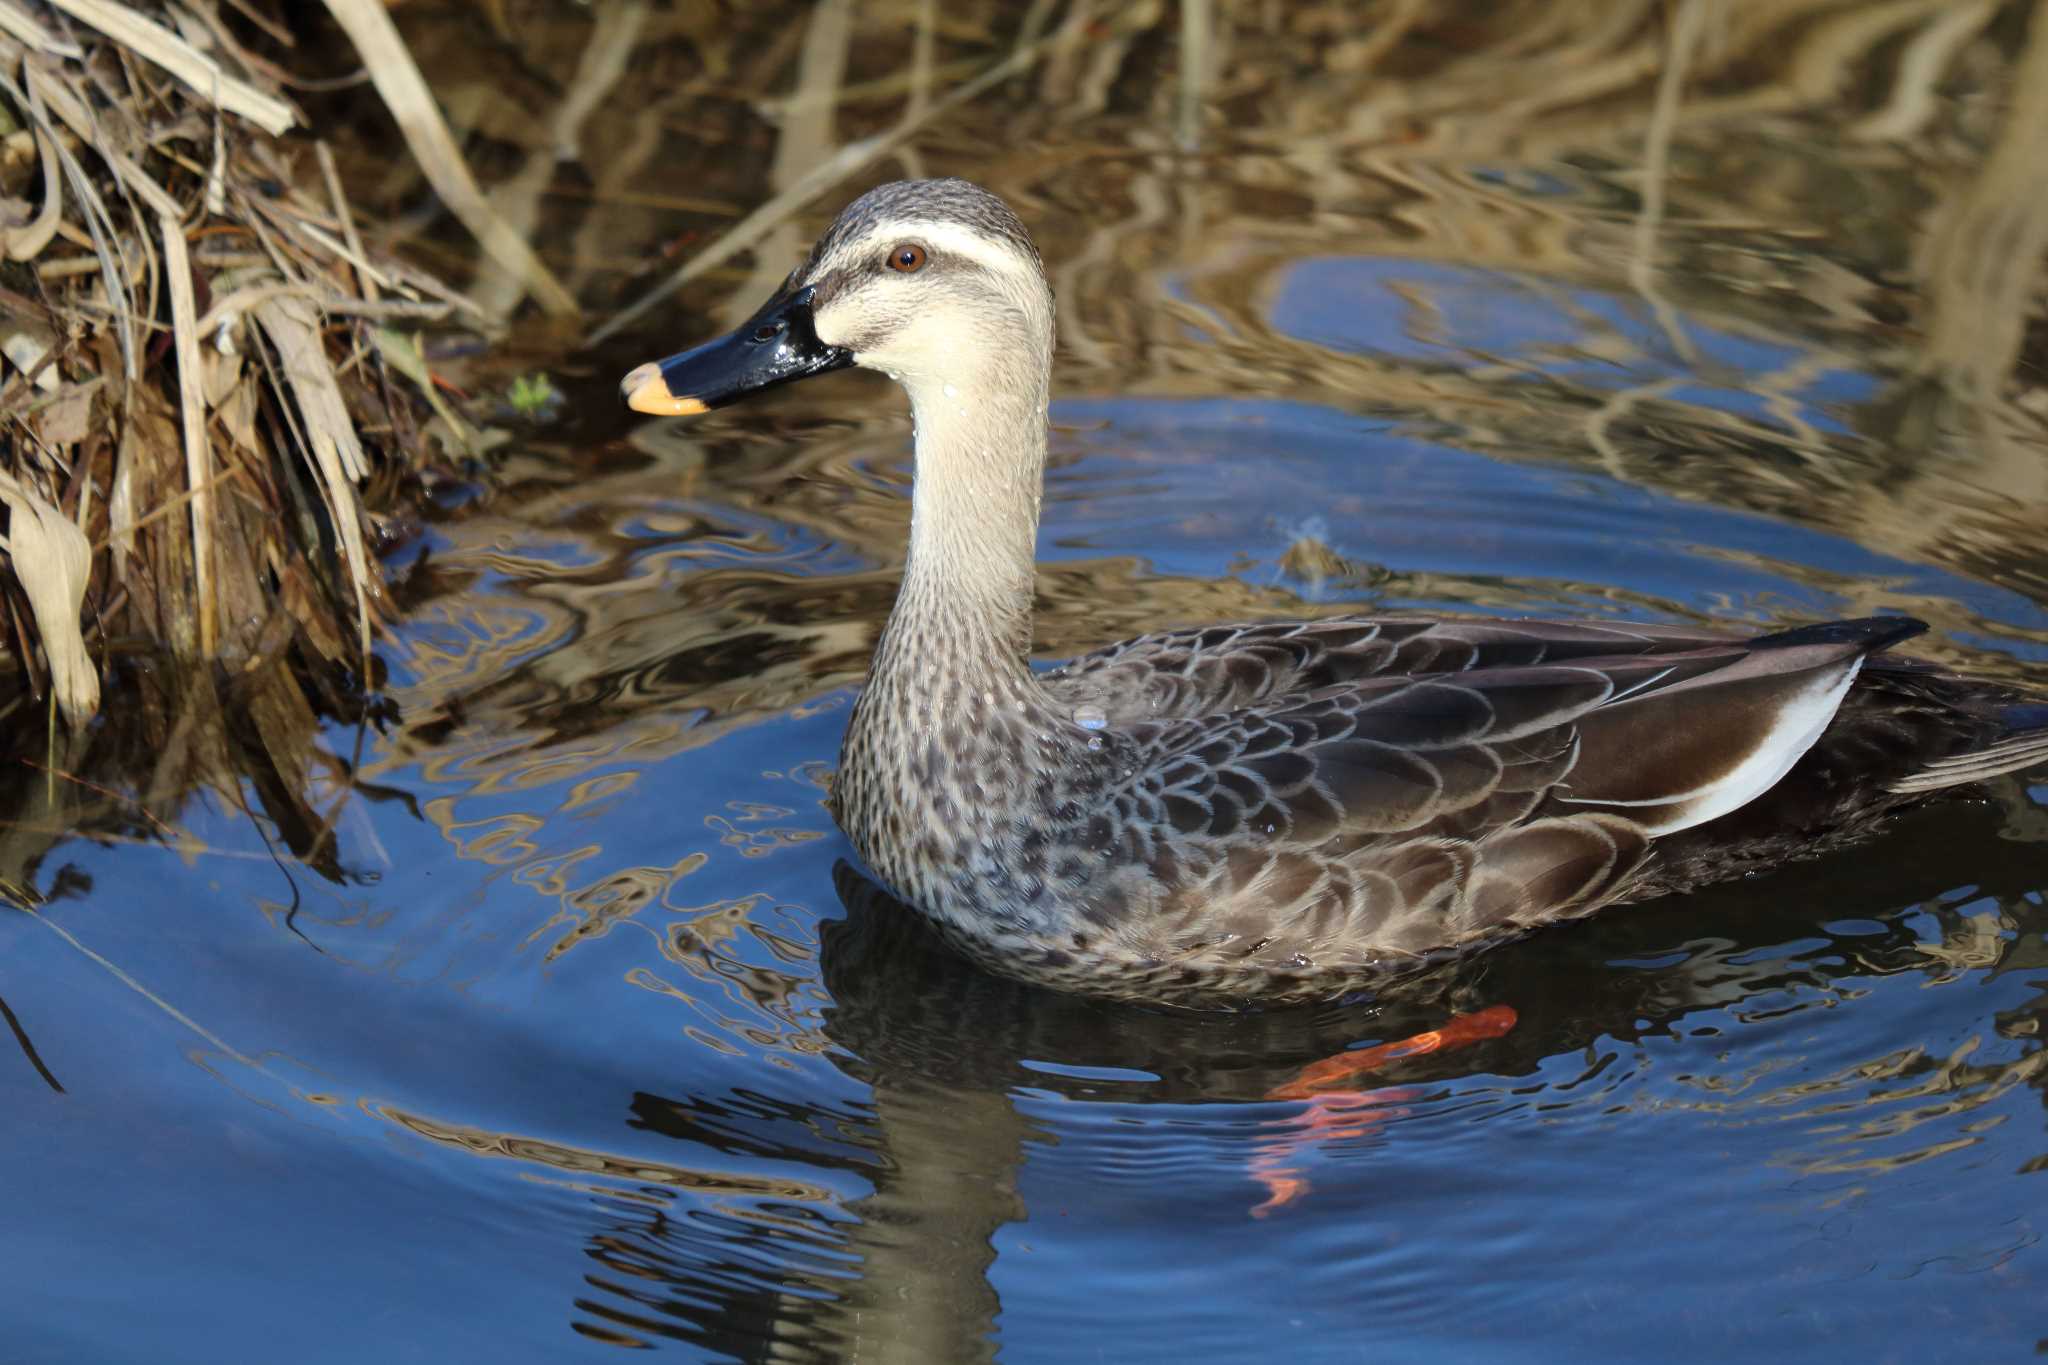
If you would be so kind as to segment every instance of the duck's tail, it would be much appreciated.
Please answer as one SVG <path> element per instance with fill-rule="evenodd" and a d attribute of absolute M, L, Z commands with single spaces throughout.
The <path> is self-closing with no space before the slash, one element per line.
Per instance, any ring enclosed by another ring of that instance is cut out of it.
<path fill-rule="evenodd" d="M 1887 784 L 1889 791 L 1901 795 L 1924 794 L 2025 770 L 2038 765 L 2048 765 L 2048 703 L 2026 702 L 2000 707 L 1997 727 L 1986 741 L 1965 750 L 1934 759 Z"/>

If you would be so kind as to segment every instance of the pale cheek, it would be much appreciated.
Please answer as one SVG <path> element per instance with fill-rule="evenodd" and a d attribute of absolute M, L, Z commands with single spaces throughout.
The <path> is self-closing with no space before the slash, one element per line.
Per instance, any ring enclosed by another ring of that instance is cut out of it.
<path fill-rule="evenodd" d="M 907 320 L 856 296 L 842 300 L 815 317 L 814 326 L 820 341 L 827 345 L 845 348 L 858 356 L 883 355 L 899 349 L 902 329 Z"/>
<path fill-rule="evenodd" d="M 963 367 L 973 368 L 983 353 L 1001 350 L 1006 340 L 989 319 L 949 305 L 943 297 L 933 295 L 922 310 L 911 312 L 892 311 L 891 316 L 863 315 L 859 327 L 847 326 L 848 316 L 819 320 L 819 337 L 831 344 L 847 346 L 862 367 L 882 372 L 901 383 L 943 385 L 948 408 L 966 415 L 958 397 L 967 390 L 961 378 Z M 836 322 L 839 333 L 860 335 L 854 341 L 837 340 L 831 333 Z"/>
<path fill-rule="evenodd" d="M 828 346 L 843 347 L 857 353 L 864 349 L 859 343 L 863 340 L 852 328 L 839 325 L 821 315 L 814 320 L 814 327 L 819 340 Z"/>

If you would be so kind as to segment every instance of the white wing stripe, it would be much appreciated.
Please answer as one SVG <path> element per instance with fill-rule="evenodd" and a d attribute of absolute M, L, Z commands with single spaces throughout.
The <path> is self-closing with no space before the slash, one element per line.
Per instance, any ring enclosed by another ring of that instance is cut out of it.
<path fill-rule="evenodd" d="M 1698 825 L 1741 807 L 1771 789 L 1817 741 L 1832 720 L 1863 662 L 1857 657 L 1837 680 L 1818 679 L 1803 693 L 1786 703 L 1770 733 L 1728 774 L 1692 791 L 1643 800 L 1597 801 L 1557 794 L 1560 802 L 1607 807 L 1671 807 L 1671 813 L 1664 820 L 1643 826 L 1652 836 L 1660 836 Z"/>

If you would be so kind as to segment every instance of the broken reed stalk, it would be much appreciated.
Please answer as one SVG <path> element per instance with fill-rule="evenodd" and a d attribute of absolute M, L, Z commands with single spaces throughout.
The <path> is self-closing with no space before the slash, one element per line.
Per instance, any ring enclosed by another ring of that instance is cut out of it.
<path fill-rule="evenodd" d="M 194 493 L 190 507 L 192 532 L 194 583 L 199 609 L 199 648 L 202 655 L 211 655 L 218 646 L 217 608 L 213 588 L 213 543 L 214 507 L 211 486 L 211 449 L 205 429 L 205 401 L 199 385 L 200 359 L 196 311 L 189 261 L 182 227 L 173 216 L 162 217 L 166 277 L 170 293 L 188 488 Z"/>
<path fill-rule="evenodd" d="M 87 625 L 107 644 L 137 637 L 192 660 L 275 658 L 281 618 L 303 661 L 341 666 L 364 678 L 379 583 L 360 489 L 377 462 L 407 467 L 417 451 L 364 444 L 357 430 L 414 431 L 389 405 L 416 401 L 407 374 L 384 365 L 365 318 L 401 328 L 475 306 L 408 268 L 367 254 L 329 156 L 307 156 L 276 137 L 303 120 L 266 67 L 205 23 L 170 26 L 172 11 L 144 0 L 0 0 L 0 442 L 0 503 L 7 510 L 0 626 L 30 687 L 48 692 L 74 731 L 96 713 L 100 683 Z"/>

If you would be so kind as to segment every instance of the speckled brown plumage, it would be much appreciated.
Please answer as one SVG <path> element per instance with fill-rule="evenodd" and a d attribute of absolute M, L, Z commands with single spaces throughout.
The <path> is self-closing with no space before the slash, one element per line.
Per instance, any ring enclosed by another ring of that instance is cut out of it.
<path fill-rule="evenodd" d="M 1111 994 L 1199 1003 L 1328 997 L 1435 952 L 1475 947 L 1544 923 L 1750 871 L 1854 837 L 1922 794 L 1890 788 L 1951 755 L 1985 748 L 2027 718 L 2003 692 L 1898 660 L 1861 666 L 1873 649 L 1918 628 L 1900 617 L 1839 624 L 1749 641 L 1669 627 L 1391 617 L 1211 628 L 1135 639 L 984 696 L 953 688 L 922 702 L 886 638 L 842 753 L 838 816 L 869 866 L 974 957 L 1008 973 Z M 1769 808 L 1765 822 L 1735 812 L 1684 825 L 1692 796 L 1772 742 L 1786 701 L 1837 675 L 1856 678 L 1830 725 L 1784 779 L 1747 804 Z"/>
<path fill-rule="evenodd" d="M 1198 1004 L 1332 997 L 1428 955 L 1471 949 L 1549 923 L 1734 875 L 1862 835 L 1903 804 L 2048 758 L 2048 711 L 2011 693 L 1877 653 L 1924 627 L 1903 617 L 1840 622 L 1752 638 L 1654 625 L 1373 617 L 1176 630 L 1124 642 L 1040 674 L 1026 663 L 1053 309 L 1029 236 L 999 200 L 962 181 L 884 186 L 848 208 L 787 287 L 805 336 L 902 381 L 918 426 L 911 540 L 902 589 L 846 734 L 833 800 L 838 820 L 875 875 L 973 958 L 1010 975 L 1107 995 Z M 712 374 L 694 352 L 662 362 L 663 383 L 743 392 L 727 357 Z"/>

